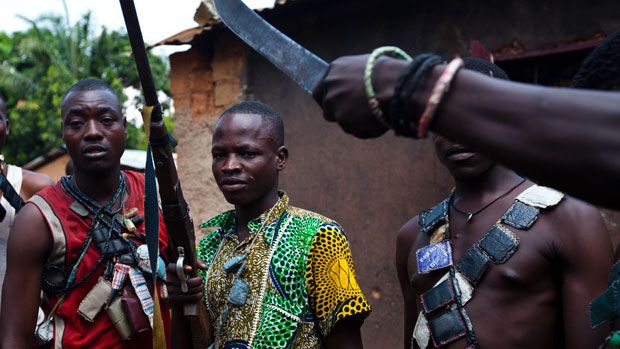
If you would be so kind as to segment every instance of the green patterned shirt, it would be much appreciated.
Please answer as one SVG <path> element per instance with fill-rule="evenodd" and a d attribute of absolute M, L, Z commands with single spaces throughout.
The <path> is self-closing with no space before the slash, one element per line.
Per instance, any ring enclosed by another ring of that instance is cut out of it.
<path fill-rule="evenodd" d="M 200 228 L 213 230 L 200 241 L 197 255 L 210 267 L 203 274 L 205 289 L 205 303 L 215 326 L 216 348 L 319 348 L 337 321 L 352 316 L 362 320 L 368 315 L 371 309 L 356 281 L 353 262 L 347 240 L 340 226 L 336 222 L 312 212 L 289 206 L 287 196 L 283 193 L 280 199 L 272 209 L 247 224 L 251 235 L 240 243 L 236 236 L 235 210 L 225 212 L 202 224 Z M 224 271 L 224 262 L 243 253 L 247 253 L 247 268 L 240 277 L 250 286 L 245 306 L 234 306 L 227 301 L 236 274 Z"/>

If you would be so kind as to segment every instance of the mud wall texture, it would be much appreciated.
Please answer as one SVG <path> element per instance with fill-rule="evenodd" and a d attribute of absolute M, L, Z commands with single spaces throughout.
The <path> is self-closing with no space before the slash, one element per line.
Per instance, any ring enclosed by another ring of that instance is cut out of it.
<path fill-rule="evenodd" d="M 175 134 L 179 142 L 177 149 L 178 156 L 177 160 L 179 175 L 181 179 L 185 196 L 188 203 L 196 226 L 202 222 L 222 211 L 230 208 L 219 191 L 211 173 L 211 139 L 215 124 L 221 112 L 242 99 L 245 80 L 245 64 L 248 48 L 229 36 L 225 36 L 213 43 L 213 49 L 207 50 L 201 47 L 195 47 L 185 52 L 176 53 L 170 56 L 171 72 L 171 89 L 175 107 Z M 197 229 L 197 239 L 201 236 Z"/>
<path fill-rule="evenodd" d="M 421 210 L 431 206 L 446 196 L 453 184 L 451 178 L 436 159 L 430 141 L 419 142 L 389 135 L 373 140 L 358 140 L 343 133 L 338 126 L 324 121 L 316 103 L 282 73 L 225 31 L 216 31 L 199 40 L 191 50 L 171 56 L 172 72 L 172 90 L 176 108 L 179 170 L 195 221 L 201 220 L 227 207 L 211 178 L 209 150 L 213 124 L 222 109 L 241 98 L 257 99 L 273 106 L 284 118 L 286 129 L 286 142 L 291 154 L 289 165 L 282 174 L 281 187 L 289 193 L 293 205 L 316 211 L 337 220 L 345 228 L 355 260 L 359 282 L 375 309 L 361 330 L 366 348 L 403 348 L 403 306 L 394 264 L 396 234 L 402 225 Z M 380 45 L 394 44 L 410 52 L 436 51 L 444 54 L 465 53 L 470 40 L 479 40 L 488 50 L 498 50 L 516 41 L 527 50 L 543 48 L 549 45 L 620 28 L 620 16 L 613 1 L 597 1 L 596 5 L 575 0 L 563 1 L 539 0 L 481 1 L 352 1 L 298 0 L 284 6 L 262 13 L 269 21 L 296 40 L 328 61 L 345 54 L 365 53 Z M 618 214 L 608 211 L 609 226 L 617 230 Z"/>

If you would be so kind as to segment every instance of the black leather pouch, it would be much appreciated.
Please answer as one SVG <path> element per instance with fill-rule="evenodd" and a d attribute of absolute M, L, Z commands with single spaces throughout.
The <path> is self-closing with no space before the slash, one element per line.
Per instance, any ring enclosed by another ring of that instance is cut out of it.
<path fill-rule="evenodd" d="M 485 252 L 494 264 L 501 264 L 507 261 L 516 251 L 518 247 L 518 240 L 516 236 L 505 228 L 497 224 L 492 227 L 490 231 L 486 233 L 484 237 L 479 241 L 478 246 L 481 250 Z"/>
<path fill-rule="evenodd" d="M 490 262 L 488 257 L 478 248 L 474 246 L 468 250 L 458 263 L 457 268 L 461 273 L 471 284 L 475 286 L 479 281 L 482 277 L 487 267 Z"/>
<path fill-rule="evenodd" d="M 445 200 L 440 203 L 434 207 L 426 211 L 420 215 L 419 220 L 419 224 L 421 228 L 421 232 L 424 234 L 428 234 L 436 228 L 440 224 L 446 220 L 447 214 L 447 200 Z"/>
<path fill-rule="evenodd" d="M 502 221 L 506 224 L 517 229 L 524 230 L 528 230 L 534 223 L 538 219 L 539 210 L 535 207 L 527 205 L 518 201 L 516 201 L 506 212 L 502 217 Z"/>
<path fill-rule="evenodd" d="M 465 321 L 457 309 L 447 309 L 446 311 L 442 312 L 435 316 L 428 319 L 429 330 L 435 347 L 441 347 L 466 336 L 467 330 Z"/>
<path fill-rule="evenodd" d="M 425 314 L 429 314 L 445 306 L 456 302 L 456 296 L 455 296 L 451 278 L 448 278 L 436 286 L 424 293 L 421 297 L 421 301 Z"/>
<path fill-rule="evenodd" d="M 130 251 L 129 249 L 126 243 L 125 243 L 119 238 L 118 238 L 114 232 L 109 232 L 109 230 L 100 226 L 93 231 L 93 239 L 97 247 L 104 256 L 115 256 L 124 254 Z M 108 232 L 111 236 L 108 241 Z"/>

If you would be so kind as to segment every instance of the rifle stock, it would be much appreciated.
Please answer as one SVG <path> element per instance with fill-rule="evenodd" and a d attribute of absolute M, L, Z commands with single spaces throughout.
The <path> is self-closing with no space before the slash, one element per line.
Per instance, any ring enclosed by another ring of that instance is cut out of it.
<path fill-rule="evenodd" d="M 157 96 L 133 0 L 120 0 L 121 5 L 134 57 L 141 82 L 146 106 L 152 106 L 149 142 L 151 144 L 164 220 L 168 234 L 169 242 L 167 253 L 171 261 L 178 259 L 178 248 L 182 247 L 184 251 L 184 263 L 192 267 L 191 276 L 197 276 L 197 263 L 195 243 L 194 225 L 189 214 L 189 209 L 183 195 L 172 153 L 173 140 L 168 133 L 162 117 L 162 111 Z M 190 322 L 194 348 L 207 348 L 212 341 L 208 314 L 202 300 L 196 303 L 185 305 L 184 314 Z M 178 311 L 173 308 L 173 312 Z"/>

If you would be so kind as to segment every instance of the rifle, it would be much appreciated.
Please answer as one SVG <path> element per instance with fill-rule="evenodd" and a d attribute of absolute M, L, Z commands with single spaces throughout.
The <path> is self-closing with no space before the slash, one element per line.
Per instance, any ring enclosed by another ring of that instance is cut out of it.
<path fill-rule="evenodd" d="M 176 142 L 168 133 L 162 117 L 162 110 L 158 100 L 146 51 L 133 0 L 120 0 L 121 7 L 139 76 L 145 100 L 145 107 L 143 113 L 146 132 L 152 151 L 165 225 L 168 233 L 169 243 L 167 254 L 171 261 L 177 260 L 177 272 L 184 292 L 187 292 L 186 276 L 183 270 L 183 264 L 191 265 L 192 269 L 191 276 L 197 276 L 197 263 L 195 243 L 194 226 L 189 213 L 189 209 L 183 195 L 175 164 L 172 155 L 172 149 Z M 206 348 L 212 341 L 208 315 L 204 304 L 201 300 L 196 303 L 185 305 L 183 311 L 190 323 L 194 348 Z"/>

